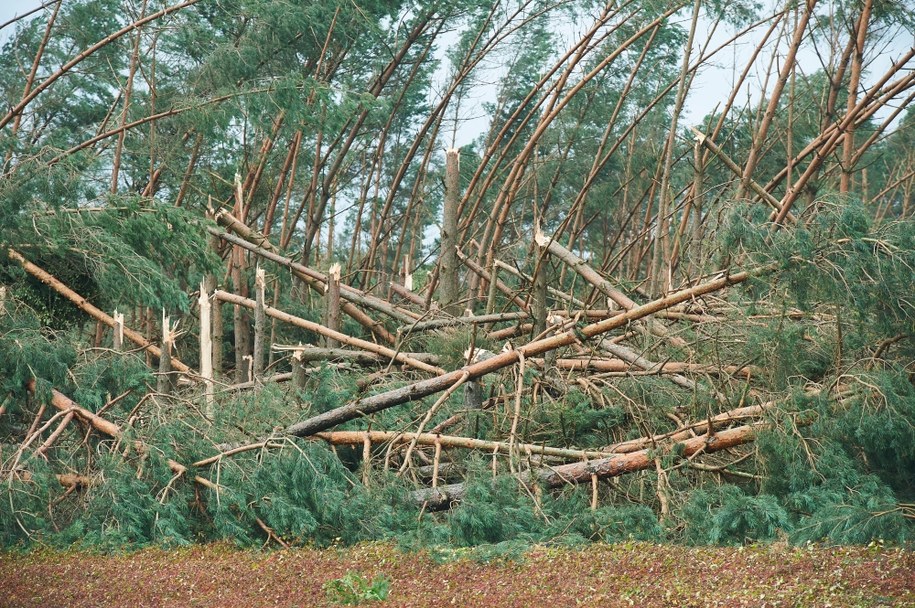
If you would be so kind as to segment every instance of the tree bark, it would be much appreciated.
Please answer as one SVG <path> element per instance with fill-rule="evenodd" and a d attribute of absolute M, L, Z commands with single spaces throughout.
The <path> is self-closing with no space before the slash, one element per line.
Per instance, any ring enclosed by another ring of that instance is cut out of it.
<path fill-rule="evenodd" d="M 457 253 L 458 245 L 458 209 L 461 197 L 460 186 L 459 148 L 451 148 L 446 153 L 446 164 L 444 204 L 440 259 L 440 291 L 441 307 L 450 314 L 454 316 L 461 316 L 461 309 L 459 298 L 458 263 Z"/>
<path fill-rule="evenodd" d="M 420 370 L 435 374 L 445 374 L 444 370 L 413 359 L 405 354 L 380 345 L 331 330 L 321 325 L 284 312 L 269 306 L 265 306 L 265 315 L 314 332 L 326 337 L 331 337 L 342 343 L 378 354 Z M 222 291 L 217 289 L 214 294 L 216 298 L 244 308 L 253 309 L 257 303 L 249 299 Z"/>
<path fill-rule="evenodd" d="M 265 361 L 265 347 L 266 317 L 264 312 L 265 302 L 265 274 L 263 268 L 257 267 L 255 275 L 255 293 L 256 297 L 255 308 L 255 325 L 253 355 L 253 373 L 254 379 L 262 377 L 264 371 Z"/>
<path fill-rule="evenodd" d="M 52 275 L 24 258 L 20 253 L 10 247 L 7 251 L 10 258 L 18 262 L 28 273 L 47 285 L 55 291 L 68 299 L 86 314 L 112 328 L 116 326 L 115 319 L 91 304 L 84 298 L 64 284 Z M 139 333 L 128 328 L 123 327 L 123 335 L 157 359 L 162 356 L 161 349 L 150 342 Z M 186 374 L 192 374 L 192 369 L 173 356 L 171 360 L 171 368 Z"/>
<path fill-rule="evenodd" d="M 323 294 L 327 280 L 326 275 L 275 253 L 272 246 L 262 247 L 251 243 L 244 234 L 240 234 L 241 238 L 211 229 L 210 233 L 228 242 L 239 246 L 290 269 L 293 274 L 318 293 Z M 411 322 L 420 316 L 392 305 L 390 303 L 341 283 L 341 298 L 384 313 L 403 322 Z M 348 302 L 342 305 L 342 310 L 362 325 L 387 342 L 392 344 L 397 340 L 382 325 Z M 217 220 L 226 220 L 228 213 L 217 215 Z M 234 231 L 238 228 L 235 224 L 227 226 Z M 249 234 L 257 234 L 245 226 Z"/>
<path fill-rule="evenodd" d="M 534 238 L 535 242 L 565 263 L 596 289 L 622 308 L 628 311 L 638 306 L 632 299 L 614 287 L 585 261 L 564 247 L 557 241 L 550 238 L 538 231 Z M 672 337 L 666 327 L 656 320 L 649 320 L 647 324 L 649 331 L 657 336 L 667 338 L 676 346 L 684 346 L 685 342 L 680 338 Z"/>
<path fill-rule="evenodd" d="M 383 356 L 373 352 L 357 350 L 357 351 L 338 348 L 322 348 L 307 346 L 276 346 L 277 350 L 291 350 L 299 355 L 300 361 L 307 362 L 333 360 L 348 360 L 360 365 L 377 365 L 390 363 L 390 357 Z M 431 365 L 438 365 L 439 357 L 435 355 L 426 353 L 402 353 L 407 356 Z"/>
<path fill-rule="evenodd" d="M 444 447 L 451 447 L 485 451 L 491 454 L 495 452 L 508 455 L 510 443 L 476 439 L 458 436 L 441 435 L 436 433 L 406 433 L 395 431 L 337 431 L 320 433 L 313 436 L 335 445 L 362 445 L 367 438 L 372 443 L 410 444 L 415 441 L 416 445 L 434 446 L 438 444 Z M 567 449 L 533 444 L 522 444 L 514 443 L 513 448 L 524 455 L 537 455 L 576 460 L 602 458 L 609 456 L 607 452 L 588 450 Z"/>
<path fill-rule="evenodd" d="M 657 455 L 657 448 L 651 448 L 589 461 L 573 463 L 549 468 L 524 472 L 518 475 L 520 481 L 524 483 L 537 482 L 549 488 L 556 488 L 568 484 L 590 483 L 593 477 L 604 479 L 642 470 L 653 468 Z M 711 436 L 703 435 L 670 445 L 670 450 L 682 445 L 683 457 L 690 457 L 699 452 L 710 453 L 738 446 L 754 440 L 758 431 L 768 427 L 769 423 L 755 423 L 722 431 Z M 413 492 L 413 499 L 429 510 L 440 510 L 462 500 L 466 491 L 466 484 L 459 483 Z"/>
<path fill-rule="evenodd" d="M 747 280 L 752 276 L 768 271 L 770 267 L 725 275 L 694 287 L 675 292 L 641 306 L 635 307 L 623 314 L 580 328 L 574 328 L 556 335 L 529 343 L 519 348 L 504 352 L 490 359 L 468 365 L 446 374 L 353 402 L 292 425 L 286 430 L 290 435 L 307 436 L 328 429 L 341 423 L 446 390 L 457 382 L 475 379 L 516 363 L 522 355 L 528 358 L 602 334 L 675 305 Z"/>
<path fill-rule="evenodd" d="M 328 280 L 326 284 L 324 325 L 329 329 L 335 332 L 339 332 L 341 328 L 340 317 L 340 303 L 341 291 L 340 274 L 341 270 L 340 265 L 335 263 L 330 268 L 328 274 Z M 325 346 L 332 349 L 339 346 L 339 341 L 333 337 L 327 336 L 325 339 Z"/>
<path fill-rule="evenodd" d="M 213 353 L 211 311 L 209 296 L 205 279 L 200 284 L 200 291 L 198 300 L 199 316 L 200 373 L 204 383 L 206 410 L 207 417 L 212 418 L 214 413 Z"/>

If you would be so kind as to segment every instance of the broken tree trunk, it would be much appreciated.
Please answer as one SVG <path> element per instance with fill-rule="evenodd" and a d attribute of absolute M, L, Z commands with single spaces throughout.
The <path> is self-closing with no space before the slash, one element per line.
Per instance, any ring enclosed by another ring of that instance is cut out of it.
<path fill-rule="evenodd" d="M 255 323 L 253 353 L 253 376 L 252 380 L 263 376 L 265 361 L 265 349 L 266 315 L 264 314 L 265 298 L 265 288 L 266 282 L 264 270 L 258 266 L 255 272 Z"/>
<path fill-rule="evenodd" d="M 457 255 L 460 260 L 469 269 L 489 284 L 492 284 L 491 274 L 485 269 L 458 250 Z M 523 298 L 519 297 L 513 290 L 500 280 L 496 279 L 494 284 L 496 288 L 509 298 L 512 302 L 524 311 L 529 311 L 530 308 Z"/>
<path fill-rule="evenodd" d="M 547 251 L 545 247 L 538 243 L 535 244 L 536 262 L 534 273 L 533 292 L 531 296 L 532 301 L 533 333 L 536 336 L 542 336 L 546 330 L 548 325 L 548 317 L 549 311 L 547 298 L 548 294 L 547 267 Z"/>
<path fill-rule="evenodd" d="M 562 370 L 588 371 L 603 373 L 631 373 L 639 375 L 668 375 L 686 373 L 713 374 L 719 375 L 723 374 L 744 377 L 750 376 L 750 369 L 734 365 L 726 366 L 720 366 L 670 361 L 663 363 L 654 363 L 649 367 L 644 367 L 624 359 L 576 358 L 562 358 L 556 360 L 552 365 Z M 533 358 L 529 360 L 534 366 L 543 367 L 545 363 L 543 358 Z M 682 378 L 690 383 L 689 379 Z"/>
<path fill-rule="evenodd" d="M 160 357 L 157 381 L 157 392 L 161 395 L 170 395 L 173 389 L 173 385 L 171 379 L 172 368 L 170 362 L 170 357 L 173 345 L 173 333 L 171 330 L 169 317 L 165 315 L 164 309 L 162 317 L 162 344 L 161 348 L 164 356 Z"/>
<path fill-rule="evenodd" d="M 52 396 L 51 403 L 54 407 L 62 412 L 73 413 L 79 418 L 87 423 L 97 431 L 113 439 L 119 439 L 123 437 L 122 432 L 119 426 L 84 408 L 59 391 L 52 388 L 51 392 Z M 183 474 L 187 470 L 185 466 L 169 458 L 167 462 L 170 469 L 177 475 Z M 207 487 L 215 487 L 214 483 L 199 476 L 195 476 L 194 481 Z M 33 378 L 27 382 L 26 387 L 29 392 L 34 393 L 37 381 Z M 148 447 L 140 441 L 135 441 L 133 445 L 138 451 L 143 452 L 147 451 Z"/>
<path fill-rule="evenodd" d="M 507 442 L 490 441 L 458 436 L 441 435 L 436 433 L 405 433 L 394 431 L 338 431 L 319 433 L 313 436 L 334 445 L 362 445 L 367 438 L 372 443 L 416 444 L 416 445 L 452 447 L 485 451 L 490 454 L 497 453 L 508 455 L 510 446 Z M 580 460 L 586 458 L 603 458 L 609 456 L 607 452 L 561 448 L 532 444 L 521 444 L 515 443 L 512 447 L 519 452 L 526 455 L 537 455 L 568 459 Z"/>
<path fill-rule="evenodd" d="M 580 300 L 571 295 L 551 286 L 547 286 L 548 293 L 563 301 L 571 303 L 573 307 L 585 308 L 586 304 Z M 496 259 L 493 264 L 498 268 L 504 270 L 525 281 L 533 283 L 534 278 L 520 271 L 515 267 L 500 260 Z"/>
<path fill-rule="evenodd" d="M 123 348 L 124 328 L 124 315 L 115 310 L 113 316 L 114 321 L 113 332 L 113 349 L 120 352 Z"/>
<path fill-rule="evenodd" d="M 591 483 L 594 478 L 601 479 L 619 476 L 627 473 L 654 468 L 658 449 L 652 448 L 589 461 L 579 462 L 521 473 L 517 476 L 524 483 L 537 482 L 549 488 L 555 488 L 567 484 Z M 669 450 L 682 446 L 682 453 L 685 458 L 701 452 L 710 453 L 744 444 L 754 440 L 758 431 L 768 427 L 768 423 L 755 423 L 722 431 L 711 436 L 703 435 L 680 442 L 670 444 Z M 465 483 L 458 483 L 431 489 L 420 490 L 413 493 L 414 500 L 430 510 L 440 510 L 446 508 L 452 503 L 461 501 L 466 491 Z"/>
<path fill-rule="evenodd" d="M 211 318 L 211 306 L 205 279 L 200 284 L 200 291 L 198 300 L 199 316 L 200 373 L 204 383 L 206 410 L 207 417 L 212 419 L 215 413 L 214 408 L 213 346 L 211 334 L 212 327 Z"/>
<path fill-rule="evenodd" d="M 460 187 L 459 149 L 451 148 L 446 153 L 445 188 L 443 219 L 441 241 L 439 282 L 441 307 L 452 316 L 459 316 L 461 312 L 458 275 L 457 241 L 458 235 L 458 210 L 461 198 Z"/>
<path fill-rule="evenodd" d="M 416 360 L 402 353 L 380 345 L 331 330 L 319 324 L 284 312 L 266 305 L 264 313 L 268 316 L 314 332 L 326 337 L 331 337 L 344 344 L 372 352 L 420 370 L 439 375 L 446 373 L 442 369 Z M 213 294 L 216 298 L 238 306 L 253 309 L 256 304 L 253 300 L 225 292 L 217 289 Z"/>
<path fill-rule="evenodd" d="M 672 293 L 643 305 L 634 307 L 623 314 L 579 328 L 573 328 L 558 334 L 526 344 L 516 349 L 506 351 L 490 359 L 471 364 L 443 375 L 355 401 L 287 427 L 287 433 L 298 436 L 308 436 L 350 420 L 447 390 L 456 383 L 478 378 L 516 363 L 522 356 L 528 358 L 602 334 L 694 298 L 746 281 L 751 277 L 770 270 L 770 266 L 722 276 L 699 285 Z"/>
<path fill-rule="evenodd" d="M 341 298 L 340 280 L 341 266 L 335 262 L 330 268 L 328 272 L 328 280 L 326 284 L 324 325 L 329 329 L 335 332 L 339 332 L 341 328 L 340 319 L 340 296 Z M 332 337 L 325 337 L 325 344 L 327 348 L 335 348 L 339 346 L 339 341 Z"/>
<path fill-rule="evenodd" d="M 9 257 L 17 262 L 30 274 L 69 300 L 81 310 L 93 318 L 112 328 L 116 326 L 115 319 L 93 305 L 84 298 L 49 273 L 27 260 L 16 250 L 9 248 L 8 253 Z M 122 335 L 156 358 L 161 357 L 161 350 L 143 337 L 140 333 L 124 327 Z M 176 358 L 172 356 L 171 365 L 173 369 L 186 374 L 192 374 L 192 369 Z"/>
<path fill-rule="evenodd" d="M 290 346 L 274 345 L 274 351 L 291 351 L 298 353 L 300 361 L 307 362 L 333 360 L 344 360 L 367 366 L 391 363 L 391 358 L 374 352 L 349 350 L 340 348 L 322 348 L 310 346 Z M 439 357 L 433 354 L 405 352 L 404 355 L 431 365 L 439 365 Z"/>
<path fill-rule="evenodd" d="M 298 389 L 304 389 L 305 387 L 307 377 L 305 361 L 303 360 L 302 351 L 297 351 L 293 353 L 291 362 L 292 368 L 292 375 L 293 385 Z"/>
<path fill-rule="evenodd" d="M 734 161 L 718 146 L 708 138 L 705 134 L 693 127 L 690 127 L 697 141 L 718 157 L 735 176 L 742 177 L 744 172 L 742 168 Z M 748 187 L 777 212 L 781 211 L 781 202 L 748 175 L 746 181 Z M 796 218 L 793 214 L 787 213 L 786 218 L 793 224 L 797 222 Z"/>
<path fill-rule="evenodd" d="M 633 300 L 613 286 L 585 261 L 555 241 L 538 230 L 534 238 L 535 242 L 566 264 L 591 285 L 622 308 L 628 311 L 637 306 Z M 669 330 L 662 324 L 656 320 L 648 320 L 647 327 L 652 334 L 669 339 L 672 344 L 679 347 L 685 346 L 685 341 L 675 336 L 671 336 Z"/>
<path fill-rule="evenodd" d="M 74 402 L 57 390 L 52 388 L 51 391 L 51 404 L 57 409 L 61 411 L 73 411 L 79 418 L 88 423 L 94 428 L 100 432 L 111 437 L 120 437 L 121 430 L 117 425 L 102 418 L 89 410 L 82 407 Z M 34 393 L 36 385 L 35 379 L 30 379 L 27 383 L 26 388 L 30 393 Z"/>
<path fill-rule="evenodd" d="M 390 281 L 389 286 L 392 292 L 404 299 L 426 310 L 426 304 L 424 299 L 415 293 L 398 284 L 396 281 Z"/>
<path fill-rule="evenodd" d="M 342 311 L 382 339 L 390 343 L 395 343 L 395 337 L 387 331 L 381 323 L 373 319 L 352 304 L 357 304 L 383 313 L 403 322 L 410 322 L 420 316 L 395 306 L 386 301 L 341 283 L 341 297 L 349 302 L 342 305 Z M 278 254 L 267 239 L 259 240 L 264 246 L 252 244 L 249 240 L 257 238 L 253 236 L 248 239 L 208 228 L 208 233 L 290 269 L 295 276 L 303 281 L 316 292 L 323 295 L 327 279 L 326 275 Z M 217 220 L 221 223 L 228 218 L 238 221 L 225 211 L 217 215 Z M 235 231 L 236 224 L 232 223 L 225 226 Z M 248 229 L 245 234 L 260 234 Z"/>
<path fill-rule="evenodd" d="M 601 348 L 638 368 L 646 371 L 663 370 L 663 365 L 651 361 L 643 357 L 631 349 L 622 345 L 615 344 L 608 340 L 603 340 L 601 343 Z M 665 375 L 671 382 L 681 387 L 691 391 L 696 390 L 697 386 L 695 382 L 675 373 Z"/>
<path fill-rule="evenodd" d="M 445 318 L 441 319 L 434 319 L 414 323 L 407 327 L 399 328 L 398 333 L 412 333 L 422 331 L 469 324 L 483 324 L 494 323 L 504 321 L 511 321 L 529 318 L 529 314 L 525 312 L 508 312 L 504 313 L 497 313 L 482 315 Z"/>

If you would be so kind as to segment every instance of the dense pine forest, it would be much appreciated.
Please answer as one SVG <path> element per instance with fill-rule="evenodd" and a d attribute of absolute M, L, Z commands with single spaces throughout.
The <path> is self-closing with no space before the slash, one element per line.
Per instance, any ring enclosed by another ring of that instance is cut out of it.
<path fill-rule="evenodd" d="M 639 541 L 691 544 L 911 542 L 915 534 L 915 16 L 906 0 L 812 0 L 778 3 L 660 0 L 597 2 L 585 0 L 49 0 L 0 26 L 0 444 L 0 548 L 48 546 L 115 549 L 224 540 L 246 547 L 328 546 L 387 539 L 407 548 L 485 547 L 500 553 L 533 544 Z"/>

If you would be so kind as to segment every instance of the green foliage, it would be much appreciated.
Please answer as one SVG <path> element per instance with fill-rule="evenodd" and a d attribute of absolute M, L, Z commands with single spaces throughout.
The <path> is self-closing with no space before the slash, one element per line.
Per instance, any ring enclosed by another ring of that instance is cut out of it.
<path fill-rule="evenodd" d="M 664 534 L 656 516 L 651 509 L 641 506 L 606 506 L 592 510 L 586 495 L 573 489 L 558 493 L 548 493 L 532 488 L 527 491 L 518 487 L 520 482 L 505 475 L 493 479 L 481 474 L 479 479 L 471 483 L 461 504 L 452 511 L 449 518 L 452 545 L 468 547 L 486 545 L 498 545 L 497 554 L 535 543 L 553 543 L 572 545 L 599 540 L 614 542 L 625 540 L 655 541 L 663 538 Z"/>
<path fill-rule="evenodd" d="M 193 540 L 191 524 L 192 518 L 188 505 L 190 498 L 186 489 L 179 491 L 165 488 L 172 474 L 164 460 L 152 456 L 147 465 L 151 470 L 147 477 L 137 479 L 136 469 L 116 455 L 104 457 L 98 465 L 105 470 L 104 478 L 93 485 L 88 502 L 78 518 L 55 538 L 55 543 L 65 546 L 76 544 L 81 547 L 111 550 L 140 547 L 151 544 L 166 546 L 186 545 Z M 170 496 L 173 491 L 179 492 L 179 496 Z"/>
<path fill-rule="evenodd" d="M 383 601 L 388 597 L 390 586 L 390 579 L 382 575 L 376 576 L 370 582 L 362 574 L 355 572 L 348 572 L 343 577 L 326 582 L 323 586 L 328 601 L 339 604 L 348 605 L 355 605 L 375 601 Z"/>
<path fill-rule="evenodd" d="M 0 310 L 3 330 L 0 334 L 0 389 L 6 394 L 12 394 L 20 397 L 24 396 L 26 382 L 36 376 L 60 385 L 67 380 L 69 370 L 76 360 L 76 353 L 71 336 L 64 332 L 57 332 L 53 329 L 42 324 L 40 317 L 33 309 L 14 296 L 12 299 L 8 297 L 3 310 Z M 0 425 L 6 422 L 0 418 Z M 19 409 L 15 403 L 14 408 Z"/>
<path fill-rule="evenodd" d="M 540 408 L 534 421 L 542 430 L 540 434 L 532 437 L 536 440 L 544 440 L 556 445 L 589 447 L 600 446 L 612 443 L 610 431 L 622 425 L 628 418 L 624 409 L 618 406 L 601 407 L 592 400 L 590 396 L 573 387 L 564 396 L 562 400 L 548 402 Z"/>
<path fill-rule="evenodd" d="M 52 526 L 48 520 L 49 514 L 47 506 L 52 499 L 53 490 L 58 484 L 50 467 L 40 458 L 29 464 L 30 479 L 18 475 L 0 486 L 0 502 L 3 506 L 0 510 L 0 547 L 26 546 L 43 541 L 45 536 L 51 534 Z"/>
<path fill-rule="evenodd" d="M 746 494 L 737 486 L 726 485 L 710 489 L 701 489 L 695 490 L 682 510 L 681 515 L 686 523 L 685 539 L 692 544 L 742 544 L 748 542 L 774 540 L 780 531 L 784 531 L 790 526 L 787 513 L 774 496 L 768 495 L 751 496 Z"/>
<path fill-rule="evenodd" d="M 796 542 L 827 540 L 836 543 L 863 543 L 878 539 L 905 542 L 913 537 L 912 525 L 905 521 L 892 490 L 876 476 L 862 471 L 861 465 L 855 462 L 834 439 L 821 438 L 814 447 L 796 437 L 770 432 L 759 438 L 759 452 L 767 471 L 762 491 L 771 492 L 787 507 L 792 523 L 791 539 Z"/>

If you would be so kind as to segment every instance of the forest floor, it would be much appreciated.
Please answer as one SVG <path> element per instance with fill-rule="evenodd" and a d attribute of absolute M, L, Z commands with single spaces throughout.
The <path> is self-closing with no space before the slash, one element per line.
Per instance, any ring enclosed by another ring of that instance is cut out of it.
<path fill-rule="evenodd" d="M 271 606 L 298 607 L 338 605 L 339 598 L 329 597 L 324 583 L 357 572 L 367 580 L 384 575 L 391 583 L 387 600 L 365 605 L 426 607 L 441 606 L 505 607 L 628 606 L 819 606 L 826 607 L 915 606 L 915 551 L 884 547 L 790 547 L 779 545 L 739 548 L 687 548 L 678 546 L 625 543 L 574 549 L 534 547 L 522 556 L 482 563 L 457 554 L 444 561 L 425 553 L 403 553 L 388 545 L 370 544 L 345 549 L 256 551 L 242 551 L 221 544 L 171 550 L 149 549 L 129 553 L 108 555 L 74 552 L 31 551 L 23 554 L 0 552 L 0 607 L 176 606 L 239 607 Z"/>

